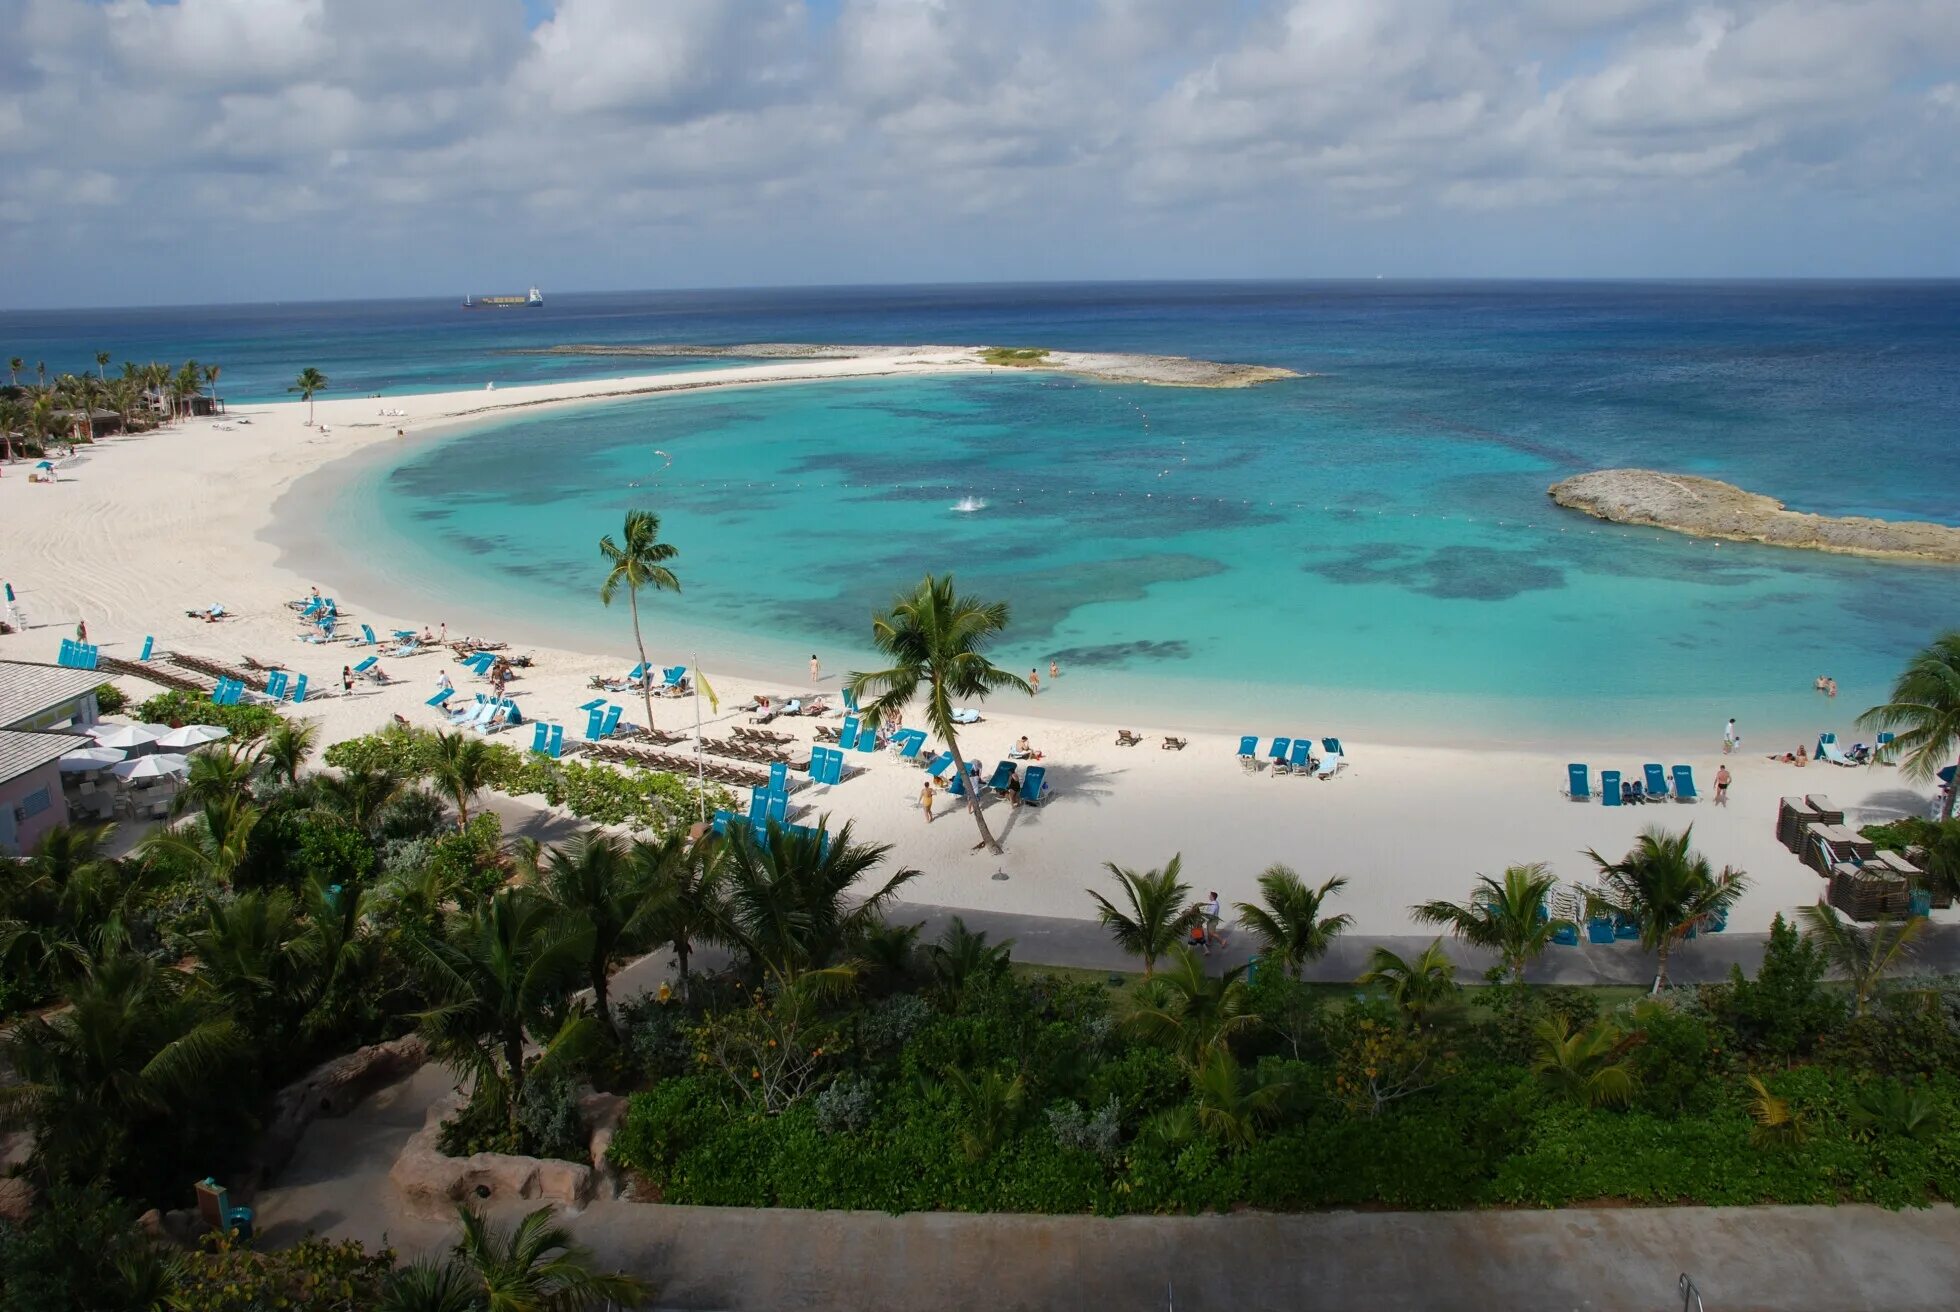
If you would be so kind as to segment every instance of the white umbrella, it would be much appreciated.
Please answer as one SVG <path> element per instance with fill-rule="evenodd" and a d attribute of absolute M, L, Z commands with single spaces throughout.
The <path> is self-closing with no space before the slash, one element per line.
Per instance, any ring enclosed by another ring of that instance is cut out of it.
<path fill-rule="evenodd" d="M 220 726 L 197 724 L 191 724 L 170 730 L 155 740 L 158 747 L 174 750 L 195 747 L 222 740 L 230 736 L 230 731 Z"/>
<path fill-rule="evenodd" d="M 99 746 L 128 749 L 147 745 L 157 740 L 166 730 L 153 730 L 151 726 L 139 724 L 115 724 L 111 725 L 99 725 L 90 730 L 90 736 Z"/>
<path fill-rule="evenodd" d="M 77 773 L 95 771 L 123 761 L 128 753 L 119 748 L 97 746 L 81 748 L 70 752 L 60 758 L 59 767 L 63 773 Z"/>
<path fill-rule="evenodd" d="M 177 754 L 161 753 L 128 760 L 110 767 L 113 774 L 122 780 L 145 779 L 187 774 L 189 762 L 186 757 Z"/>

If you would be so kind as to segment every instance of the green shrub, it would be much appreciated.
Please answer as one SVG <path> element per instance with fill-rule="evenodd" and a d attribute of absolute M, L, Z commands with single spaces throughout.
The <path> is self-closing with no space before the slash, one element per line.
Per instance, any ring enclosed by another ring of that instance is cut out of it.
<path fill-rule="evenodd" d="M 526 1154 L 583 1163 L 589 1162 L 589 1134 L 579 1103 L 579 1089 L 568 1077 L 547 1075 L 528 1078 L 518 1101 L 517 1114 L 521 1144 Z"/>
<path fill-rule="evenodd" d="M 1743 977 L 1739 967 L 1732 967 L 1729 982 L 1701 990 L 1702 1004 L 1711 1016 L 1730 1029 L 1739 1045 L 1750 1050 L 1785 1059 L 1809 1052 L 1822 1038 L 1839 1030 L 1846 1016 L 1844 999 L 1824 987 L 1822 980 L 1829 966 L 1819 949 L 1779 915 L 1774 920 L 1762 964 L 1753 980 Z"/>
<path fill-rule="evenodd" d="M 116 715 L 122 713 L 129 704 L 129 699 L 122 689 L 113 683 L 105 682 L 95 688 L 98 712 L 104 715 Z"/>
<path fill-rule="evenodd" d="M 381 1304 L 384 1285 L 395 1264 L 392 1249 L 370 1254 L 358 1240 L 332 1242 L 312 1236 L 285 1250 L 259 1252 L 214 1234 L 207 1237 L 202 1251 L 182 1257 L 173 1274 L 170 1307 L 176 1312 L 262 1312 L 270 1308 L 290 1312 L 367 1312 Z"/>
<path fill-rule="evenodd" d="M 1686 1110 L 1714 1069 L 1719 1050 L 1704 1021 L 1665 1002 L 1645 1002 L 1635 1009 L 1634 1020 L 1642 1039 L 1630 1054 L 1638 1080 L 1637 1106 L 1659 1115 L 1677 1115 Z"/>
<path fill-rule="evenodd" d="M 244 704 L 223 706 L 212 703 L 209 697 L 174 689 L 152 697 L 137 708 L 136 719 L 142 722 L 174 725 L 205 724 L 226 728 L 237 738 L 248 741 L 261 737 L 282 720 L 279 712 L 266 706 Z"/>

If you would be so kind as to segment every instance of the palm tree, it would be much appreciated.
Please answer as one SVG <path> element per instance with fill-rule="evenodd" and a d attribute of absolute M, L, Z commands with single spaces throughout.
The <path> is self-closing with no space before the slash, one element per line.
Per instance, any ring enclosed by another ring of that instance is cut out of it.
<path fill-rule="evenodd" d="M 263 816 L 259 808 L 240 797 L 219 797 L 206 802 L 198 814 L 186 823 L 150 834 L 137 849 L 148 858 L 165 857 L 183 861 L 211 881 L 229 886 L 248 853 L 251 833 Z"/>
<path fill-rule="evenodd" d="M 1501 882 L 1481 874 L 1469 902 L 1463 905 L 1437 899 L 1411 908 L 1411 915 L 1417 922 L 1447 927 L 1454 936 L 1469 944 L 1495 951 L 1501 956 L 1503 973 L 1513 982 L 1522 983 L 1527 964 L 1543 953 L 1561 929 L 1575 928 L 1569 920 L 1550 918 L 1545 912 L 1547 897 L 1558 881 L 1543 862 L 1507 867 Z"/>
<path fill-rule="evenodd" d="M 555 1223 L 549 1206 L 530 1211 L 510 1232 L 494 1226 L 467 1206 L 458 1206 L 462 1233 L 450 1256 L 438 1263 L 422 1262 L 398 1270 L 390 1277 L 379 1312 L 581 1312 L 585 1309 L 641 1306 L 652 1292 L 642 1281 L 623 1273 L 595 1271 L 590 1252 L 575 1243 L 569 1230 Z"/>
<path fill-rule="evenodd" d="M 959 1136 L 963 1152 L 969 1161 L 979 1161 L 989 1155 L 1014 1129 L 1026 1101 L 1027 1083 L 1024 1073 L 1016 1073 L 1010 1078 L 995 1070 L 988 1070 L 976 1079 L 956 1067 L 949 1067 L 943 1072 L 948 1086 L 954 1090 L 961 1107 L 963 1123 Z"/>
<path fill-rule="evenodd" d="M 186 977 L 138 955 L 124 954 L 97 961 L 69 994 L 69 1005 L 60 1012 L 18 1023 L 5 1041 L 5 1055 L 17 1078 L 0 1092 L 0 1119 L 17 1119 L 33 1129 L 39 1158 L 54 1178 L 90 1178 L 106 1170 L 123 1180 L 153 1155 L 136 1149 L 148 1135 L 173 1136 L 182 1102 L 206 1096 L 220 1064 L 243 1050 L 245 1035 L 231 1019 L 213 1016 L 186 990 Z M 121 1190 L 140 1195 L 161 1182 L 143 1181 L 143 1187 Z"/>
<path fill-rule="evenodd" d="M 173 395 L 183 407 L 186 418 L 195 413 L 194 401 L 201 394 L 203 383 L 203 372 L 197 361 L 191 359 L 180 368 L 172 384 Z"/>
<path fill-rule="evenodd" d="M 1861 728 L 1896 731 L 1895 739 L 1881 750 L 1882 756 L 1899 760 L 1906 777 L 1923 783 L 1934 779 L 1942 769 L 1960 758 L 1960 630 L 1947 630 L 1911 660 L 1896 682 L 1889 701 L 1866 711 L 1856 722 Z M 1942 798 L 1940 819 L 1945 822 L 1953 817 L 1956 793 L 1960 793 L 1960 770 Z"/>
<path fill-rule="evenodd" d="M 1209 1048 L 1229 1045 L 1232 1039 L 1256 1027 L 1261 1022 L 1243 979 L 1247 969 L 1242 965 L 1215 976 L 1207 975 L 1201 957 L 1180 944 L 1171 950 L 1172 965 L 1164 974 L 1155 976 L 1139 994 L 1138 1005 L 1129 1022 L 1133 1029 L 1147 1039 L 1171 1044 L 1185 1059 L 1195 1059 Z"/>
<path fill-rule="evenodd" d="M 1690 849 L 1692 826 L 1675 836 L 1657 827 L 1647 829 L 1622 861 L 1610 862 L 1589 848 L 1586 854 L 1601 871 L 1601 889 L 1592 899 L 1599 908 L 1628 917 L 1638 927 L 1643 948 L 1657 953 L 1658 967 L 1652 992 L 1657 993 L 1668 985 L 1667 968 L 1671 951 L 1688 933 L 1726 910 L 1744 893 L 1748 883 L 1746 873 L 1726 867 L 1717 875 L 1706 858 Z"/>
<path fill-rule="evenodd" d="M 435 735 L 435 748 L 431 773 L 438 787 L 457 807 L 460 826 L 467 827 L 469 822 L 468 804 L 490 783 L 496 763 L 488 742 L 461 730 L 439 731 Z"/>
<path fill-rule="evenodd" d="M 1881 916 L 1867 929 L 1843 918 L 1830 906 L 1822 903 L 1800 908 L 1799 914 L 1805 923 L 1805 937 L 1815 943 L 1852 985 L 1854 997 L 1853 1018 L 1865 1016 L 1870 998 L 1882 983 L 1884 976 L 1910 959 L 1928 922 L 1921 916 L 1900 921 Z"/>
<path fill-rule="evenodd" d="M 1810 1136 L 1807 1117 L 1786 1098 L 1772 1092 L 1760 1077 L 1751 1074 L 1744 1080 L 1751 1093 L 1747 1109 L 1755 1124 L 1751 1130 L 1751 1142 L 1754 1147 L 1782 1149 L 1800 1146 Z"/>
<path fill-rule="evenodd" d="M 433 1053 L 458 1070 L 501 1087 L 512 1134 L 517 1131 L 516 1114 L 526 1078 L 525 1047 L 527 1039 L 547 1039 L 544 1054 L 533 1065 L 534 1073 L 564 1063 L 578 1052 L 591 1027 L 589 1016 L 559 1020 L 589 953 L 589 929 L 567 923 L 556 906 L 532 889 L 503 888 L 456 920 L 442 939 L 412 937 L 407 945 L 437 1003 L 418 1016 Z"/>
<path fill-rule="evenodd" d="M 1191 888 L 1180 880 L 1181 854 L 1175 854 L 1164 869 L 1138 872 L 1106 862 L 1106 869 L 1118 880 L 1129 908 L 1125 912 L 1096 890 L 1087 890 L 1098 906 L 1097 917 L 1110 931 L 1119 946 L 1128 954 L 1143 958 L 1145 978 L 1153 977 L 1156 960 L 1176 946 L 1201 913 L 1200 908 L 1189 901 Z"/>
<path fill-rule="evenodd" d="M 347 768 L 338 774 L 323 772 L 310 777 L 309 784 L 316 809 L 341 819 L 373 840 L 379 836 L 383 820 L 389 809 L 403 793 L 407 785 L 402 777 L 383 767 Z"/>
<path fill-rule="evenodd" d="M 859 936 L 882 920 L 883 910 L 920 871 L 902 868 L 854 906 L 846 906 L 846 895 L 887 858 L 889 845 L 855 843 L 850 824 L 837 833 L 797 833 L 771 823 L 765 836 L 756 836 L 746 825 L 731 830 L 721 862 L 721 896 L 716 911 L 718 936 L 741 951 L 764 974 L 787 988 L 806 975 L 821 975 L 826 983 L 841 984 L 855 978 L 858 969 L 849 957 Z"/>
<path fill-rule="evenodd" d="M 969 930 L 961 916 L 954 916 L 937 941 L 926 948 L 926 958 L 933 976 L 956 1002 L 969 982 L 978 979 L 997 977 L 1008 970 L 1014 940 L 1008 938 L 997 944 L 989 944 L 987 932 Z"/>
<path fill-rule="evenodd" d="M 254 800 L 250 785 L 259 761 L 257 748 L 240 743 L 227 749 L 198 751 L 190 756 L 184 785 L 172 801 L 172 812 L 180 815 L 193 808 L 216 803 L 231 803 Z"/>
<path fill-rule="evenodd" d="M 1347 913 L 1325 917 L 1321 914 L 1328 899 L 1347 884 L 1345 876 L 1332 876 L 1316 889 L 1309 888 L 1292 868 L 1278 864 L 1269 867 L 1257 880 L 1265 904 L 1235 903 L 1240 924 L 1263 938 L 1269 951 L 1298 979 L 1302 977 L 1305 963 L 1323 957 L 1336 937 L 1353 923 Z"/>
<path fill-rule="evenodd" d="M 1589 1107 L 1627 1105 L 1635 1092 L 1636 1076 L 1628 1054 L 1638 1036 L 1625 1035 L 1609 1020 L 1602 1019 L 1575 1034 L 1566 1015 L 1541 1018 L 1533 1027 L 1539 1047 L 1531 1068 L 1546 1085 Z"/>
<path fill-rule="evenodd" d="M 318 735 L 318 724 L 309 720 L 294 721 L 282 718 L 267 735 L 262 744 L 259 761 L 290 789 L 298 786 L 302 769 L 313 751 Z"/>
<path fill-rule="evenodd" d="M 631 510 L 626 513 L 622 531 L 623 545 L 608 534 L 600 538 L 599 549 L 609 568 L 599 592 L 601 603 L 609 606 L 621 587 L 627 592 L 634 635 L 642 674 L 641 686 L 648 729 L 653 727 L 651 696 L 652 679 L 643 639 L 637 603 L 638 592 L 644 587 L 681 592 L 679 580 L 667 564 L 678 554 L 675 547 L 659 540 L 659 516 L 647 510 Z"/>
<path fill-rule="evenodd" d="M 1438 937 L 1413 959 L 1405 959 L 1388 948 L 1379 946 L 1373 949 L 1369 968 L 1356 981 L 1363 986 L 1383 985 L 1392 1003 L 1418 1028 L 1433 1020 L 1456 1000 L 1459 988 L 1455 980 L 1455 966 L 1443 951 Z"/>
<path fill-rule="evenodd" d="M 875 694 L 862 713 L 873 723 L 896 720 L 924 685 L 926 724 L 945 742 L 982 839 L 974 848 L 1001 852 L 981 812 L 979 790 L 966 773 L 953 716 L 955 699 L 972 700 L 1006 688 L 1033 694 L 1026 681 L 993 665 L 984 650 L 1005 628 L 1010 614 L 1006 602 L 985 602 L 973 597 L 956 597 L 953 577 L 927 575 L 913 595 L 896 598 L 889 613 L 873 618 L 873 638 L 878 649 L 892 664 L 882 671 L 850 674 L 846 685 L 857 698 Z"/>
<path fill-rule="evenodd" d="M 611 1032 L 617 1032 L 608 997 L 610 966 L 624 954 L 645 943 L 671 889 L 645 879 L 645 867 L 630 860 L 623 842 L 594 829 L 568 845 L 548 849 L 533 865 L 532 879 L 566 918 L 582 925 L 588 946 L 585 970 L 598 1018 Z"/>
<path fill-rule="evenodd" d="M 65 978 L 124 942 L 128 918 L 137 911 L 146 888 L 101 854 L 114 824 L 58 826 L 45 833 L 26 859 L 0 863 L 0 963 L 33 975 Z"/>
<path fill-rule="evenodd" d="M 189 935 L 198 964 L 196 982 L 218 1002 L 220 1012 L 237 1020 L 256 1043 L 276 1048 L 290 1036 L 285 1032 L 309 1006 L 315 969 L 309 953 L 308 926 L 294 897 L 284 890 L 250 891 L 229 899 L 208 900 L 204 924 Z"/>
<path fill-rule="evenodd" d="M 111 353 L 106 351 L 100 351 L 95 354 L 95 360 L 98 365 L 99 376 L 102 381 L 106 382 L 106 366 L 111 358 Z"/>
<path fill-rule="evenodd" d="M 653 943 L 668 945 L 674 953 L 681 1001 L 689 1000 L 691 954 L 696 945 L 716 940 L 723 921 L 721 859 L 725 847 L 710 830 L 692 841 L 679 831 L 658 842 L 636 841 L 629 856 L 637 879 L 652 894 L 655 910 L 650 928 Z"/>
<path fill-rule="evenodd" d="M 1252 1146 L 1265 1126 L 1279 1118 L 1291 1089 L 1289 1080 L 1264 1078 L 1257 1070 L 1244 1069 L 1226 1046 L 1207 1047 L 1196 1060 L 1184 1063 L 1192 1094 L 1191 1102 L 1154 1115 L 1148 1123 L 1152 1132 L 1175 1141 L 1204 1136 L 1216 1140 L 1232 1152 Z"/>
<path fill-rule="evenodd" d="M 222 367 L 214 364 L 203 367 L 203 377 L 205 385 L 210 391 L 215 405 L 217 401 L 216 386 L 222 371 Z"/>
<path fill-rule="evenodd" d="M 15 387 L 19 387 L 19 374 L 26 364 L 23 357 L 17 355 L 11 357 L 9 361 L 10 377 L 10 384 Z"/>
<path fill-rule="evenodd" d="M 288 387 L 288 391 L 298 392 L 309 405 L 307 425 L 312 427 L 314 420 L 313 399 L 317 392 L 327 388 L 329 379 L 315 368 L 307 367 L 298 376 L 295 383 Z"/>

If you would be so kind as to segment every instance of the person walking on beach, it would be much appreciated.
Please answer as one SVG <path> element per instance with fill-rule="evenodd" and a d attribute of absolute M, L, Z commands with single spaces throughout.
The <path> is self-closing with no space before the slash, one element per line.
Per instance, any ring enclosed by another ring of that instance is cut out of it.
<path fill-rule="evenodd" d="M 344 665 L 341 677 L 344 695 L 351 695 L 354 679 L 351 666 Z"/>
<path fill-rule="evenodd" d="M 443 692 L 453 692 L 453 683 L 446 670 L 439 671 L 438 686 L 438 691 Z"/>
<path fill-rule="evenodd" d="M 1219 893 L 1215 890 L 1211 890 L 1204 908 L 1204 916 L 1209 939 L 1217 939 L 1222 921 L 1222 908 Z"/>
<path fill-rule="evenodd" d="M 1715 787 L 1715 794 L 1713 802 L 1714 806 L 1726 806 L 1728 789 L 1732 781 L 1732 777 L 1725 764 L 1719 767 L 1714 779 Z"/>
<path fill-rule="evenodd" d="M 1735 718 L 1731 717 L 1727 722 L 1725 730 L 1723 751 L 1725 755 L 1730 754 L 1740 745 L 1741 741 Z"/>
<path fill-rule="evenodd" d="M 88 635 L 85 620 L 78 619 L 77 630 L 77 641 L 86 644 L 88 640 Z"/>
<path fill-rule="evenodd" d="M 920 804 L 926 821 L 929 825 L 933 819 L 934 788 L 929 777 L 921 789 Z"/>
<path fill-rule="evenodd" d="M 821 664 L 817 655 L 813 653 L 810 659 L 810 672 L 811 682 L 814 684 L 820 681 Z"/>

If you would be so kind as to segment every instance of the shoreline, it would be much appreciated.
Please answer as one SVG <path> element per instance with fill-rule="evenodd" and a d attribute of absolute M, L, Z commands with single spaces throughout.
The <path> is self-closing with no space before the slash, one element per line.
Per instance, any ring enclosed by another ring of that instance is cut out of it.
<path fill-rule="evenodd" d="M 1318 881 L 1338 872 L 1351 879 L 1339 902 L 1362 934 L 1414 933 L 1406 908 L 1431 897 L 1464 898 L 1476 874 L 1543 859 L 1568 883 L 1593 878 L 1583 848 L 1618 854 L 1647 823 L 1691 824 L 1710 860 L 1750 870 L 1754 884 L 1730 923 L 1736 933 L 1765 930 L 1773 914 L 1816 899 L 1822 884 L 1772 839 L 1776 796 L 1795 791 L 1829 793 L 1858 820 L 1885 818 L 1916 802 L 1893 771 L 1775 767 L 1752 749 L 1727 760 L 1737 780 L 1733 805 L 1618 808 L 1573 805 L 1558 795 L 1566 761 L 1637 770 L 1645 755 L 1586 740 L 1555 751 L 1402 746 L 1374 741 L 1347 715 L 1313 718 L 1346 738 L 1351 765 L 1330 781 L 1245 775 L 1236 760 L 1237 735 L 1192 729 L 1186 751 L 1161 751 L 1158 736 L 1186 731 L 1164 705 L 1134 717 L 1070 720 L 1069 672 L 1037 709 L 996 698 L 961 742 L 974 758 L 993 761 L 1023 732 L 1045 751 L 1054 798 L 1041 808 L 988 808 L 1008 851 L 1000 859 L 972 854 L 973 824 L 945 802 L 930 825 L 917 810 L 918 772 L 884 756 L 853 758 L 863 774 L 817 797 L 810 812 L 856 823 L 862 837 L 892 844 L 891 865 L 923 869 L 908 901 L 1087 920 L 1092 908 L 1084 888 L 1108 883 L 1103 862 L 1150 869 L 1182 851 L 1196 895 L 1216 886 L 1227 902 L 1254 898 L 1258 872 L 1279 861 Z M 152 633 L 160 646 L 233 660 L 247 653 L 309 673 L 314 687 L 338 689 L 338 669 L 367 651 L 296 644 L 286 601 L 316 582 L 377 631 L 447 621 L 457 637 L 477 623 L 464 598 L 448 613 L 393 614 L 390 601 L 303 559 L 304 544 L 281 540 L 279 503 L 327 469 L 342 477 L 388 448 L 397 427 L 418 442 L 515 406 L 576 405 L 616 396 L 840 377 L 839 362 L 799 361 L 787 365 L 513 388 L 485 407 L 481 392 L 319 400 L 325 433 L 306 427 L 303 402 L 240 408 L 225 429 L 209 419 L 97 445 L 52 488 L 0 481 L 0 512 L 19 527 L 21 548 L 7 564 L 33 628 L 0 639 L 0 656 L 47 661 L 80 613 L 106 652 L 128 656 Z M 426 728 L 438 722 L 421 704 L 445 668 L 467 695 L 476 682 L 435 656 L 382 659 L 401 683 L 308 704 L 326 743 L 376 729 L 397 713 Z M 559 718 L 576 739 L 589 674 L 623 672 L 628 660 L 546 644 L 513 691 L 530 718 Z M 753 693 L 813 692 L 806 669 L 748 678 L 708 667 L 724 704 L 711 729 L 742 722 L 733 706 Z M 1720 752 L 1669 748 L 1664 764 L 1689 763 L 1707 794 Z M 238 617 L 213 626 L 183 616 L 186 608 L 221 601 Z M 688 704 L 655 701 L 656 722 L 671 728 L 693 723 Z M 651 656 L 693 664 L 655 628 L 648 636 Z M 976 368 L 920 356 L 907 370 Z M 1115 746 L 1118 726 L 1146 735 L 1143 747 Z M 787 722 L 803 743 L 817 721 Z M 359 553 L 352 535 L 337 539 L 341 556 Z M 614 652 L 631 648 L 624 616 Z M 510 626 L 496 622 L 475 630 L 497 638 Z M 406 415 L 375 417 L 376 408 L 404 408 Z M 835 697 L 837 674 L 820 684 Z"/>

